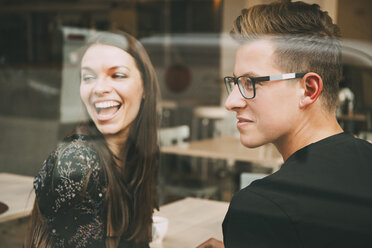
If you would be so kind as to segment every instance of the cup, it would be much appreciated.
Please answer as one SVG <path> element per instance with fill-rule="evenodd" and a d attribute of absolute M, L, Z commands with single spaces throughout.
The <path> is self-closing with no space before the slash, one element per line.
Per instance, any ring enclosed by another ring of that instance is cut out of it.
<path fill-rule="evenodd" d="M 158 244 L 162 243 L 162 241 L 167 231 L 168 227 L 168 219 L 164 217 L 158 216 L 153 216 L 152 233 L 152 244 Z"/>

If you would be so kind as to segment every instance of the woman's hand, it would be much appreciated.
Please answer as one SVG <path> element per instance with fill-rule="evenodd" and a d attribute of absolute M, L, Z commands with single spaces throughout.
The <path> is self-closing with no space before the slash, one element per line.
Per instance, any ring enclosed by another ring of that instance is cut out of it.
<path fill-rule="evenodd" d="M 223 242 L 213 238 L 211 238 L 209 239 L 197 247 L 198 248 L 224 248 L 224 246 Z"/>

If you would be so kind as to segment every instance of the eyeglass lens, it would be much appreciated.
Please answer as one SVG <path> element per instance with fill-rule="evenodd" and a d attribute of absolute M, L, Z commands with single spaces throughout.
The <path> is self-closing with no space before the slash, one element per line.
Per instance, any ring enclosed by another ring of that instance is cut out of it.
<path fill-rule="evenodd" d="M 243 96 L 247 98 L 251 98 L 254 97 L 254 87 L 252 81 L 247 77 L 239 77 L 238 80 L 238 86 L 240 91 Z M 235 78 L 228 78 L 227 85 L 228 94 L 229 93 L 231 93 L 235 84 L 234 79 Z"/>
<path fill-rule="evenodd" d="M 244 96 L 248 98 L 252 98 L 254 95 L 254 87 L 252 82 L 250 78 L 246 77 L 240 77 L 238 80 L 238 84 L 239 82 L 241 86 L 241 90 L 245 91 L 244 92 Z"/>

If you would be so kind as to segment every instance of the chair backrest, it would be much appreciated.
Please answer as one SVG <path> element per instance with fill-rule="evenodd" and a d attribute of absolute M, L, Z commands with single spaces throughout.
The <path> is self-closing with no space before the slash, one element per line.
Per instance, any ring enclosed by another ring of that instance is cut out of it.
<path fill-rule="evenodd" d="M 159 137 L 160 145 L 163 146 L 169 146 L 175 144 L 181 144 L 183 143 L 185 139 L 189 138 L 190 134 L 190 130 L 189 126 L 185 125 L 180 125 L 182 126 L 178 126 L 162 128 L 159 131 Z"/>
<path fill-rule="evenodd" d="M 239 132 L 238 130 L 234 124 L 236 121 L 236 114 L 231 112 L 228 112 L 225 117 L 225 118 L 217 120 L 214 123 L 214 137 L 223 136 L 229 136 L 233 135 L 234 136 L 239 137 Z"/>
<path fill-rule="evenodd" d="M 244 172 L 240 174 L 240 189 L 244 188 L 252 183 L 253 181 L 264 178 L 264 177 L 268 176 L 268 174 L 258 173 L 250 173 Z"/>
<path fill-rule="evenodd" d="M 358 136 L 359 138 L 364 139 L 372 143 L 372 132 L 365 131 L 361 131 L 363 132 L 360 132 Z"/>

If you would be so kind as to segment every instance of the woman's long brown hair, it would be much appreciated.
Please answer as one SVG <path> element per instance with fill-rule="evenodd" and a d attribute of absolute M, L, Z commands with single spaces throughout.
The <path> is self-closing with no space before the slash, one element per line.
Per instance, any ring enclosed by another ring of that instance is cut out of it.
<path fill-rule="evenodd" d="M 106 221 L 107 225 L 105 242 L 107 248 L 117 248 L 121 237 L 136 244 L 145 244 L 151 241 L 151 227 L 153 210 L 157 207 L 156 186 L 157 171 L 159 151 L 157 137 L 157 130 L 159 122 L 157 111 L 157 103 L 159 92 L 157 77 L 150 60 L 144 48 L 134 37 L 122 32 L 114 33 L 102 33 L 92 38 L 86 47 L 86 49 L 95 44 L 111 45 L 122 49 L 130 54 L 135 60 L 142 77 L 145 97 L 142 101 L 138 115 L 131 125 L 129 135 L 123 153 L 126 157 L 115 157 L 109 149 L 102 135 L 91 120 L 84 124 L 80 125 L 76 132 L 86 134 L 92 137 L 91 145 L 95 147 L 99 155 L 101 164 L 107 180 L 107 191 L 105 199 L 105 208 L 107 215 Z M 31 218 L 29 231 L 26 237 L 25 247 L 53 247 L 53 241 L 48 233 L 36 199 Z M 115 158 L 122 162 L 120 166 L 116 164 Z"/>

